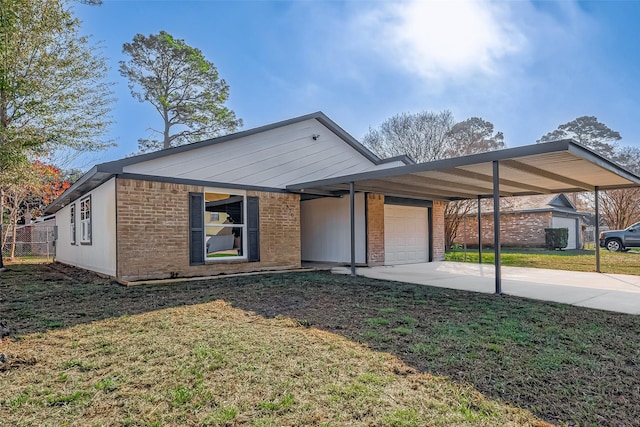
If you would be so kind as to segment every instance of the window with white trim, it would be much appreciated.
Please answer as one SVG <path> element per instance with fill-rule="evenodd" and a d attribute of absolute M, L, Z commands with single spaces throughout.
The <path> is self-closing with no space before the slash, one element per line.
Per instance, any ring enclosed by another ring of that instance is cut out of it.
<path fill-rule="evenodd" d="M 92 240 L 91 217 L 91 196 L 88 196 L 80 201 L 80 240 L 81 244 L 91 244 Z"/>
<path fill-rule="evenodd" d="M 77 244 L 76 243 L 76 206 L 77 205 L 73 204 L 70 207 L 70 243 L 73 245 Z"/>
<path fill-rule="evenodd" d="M 246 197 L 241 195 L 205 192 L 204 196 L 205 254 L 205 260 L 211 260 L 237 258 L 246 258 L 245 247 L 246 226 L 245 215 Z"/>

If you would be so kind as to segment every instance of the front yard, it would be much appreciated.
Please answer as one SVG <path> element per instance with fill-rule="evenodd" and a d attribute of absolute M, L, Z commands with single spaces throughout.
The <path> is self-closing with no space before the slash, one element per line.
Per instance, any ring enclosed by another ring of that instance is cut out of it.
<path fill-rule="evenodd" d="M 502 265 L 508 266 L 555 269 L 573 271 L 595 272 L 596 262 L 594 250 L 573 250 L 551 251 L 539 249 L 501 249 L 501 256 Z M 633 249 L 628 252 L 611 252 L 604 249 L 600 250 L 601 258 L 601 273 L 640 275 L 640 249 Z M 460 248 L 445 254 L 446 261 L 469 262 L 478 263 L 478 249 L 470 249 L 465 252 Z M 484 248 L 483 253 L 483 263 L 494 264 L 494 253 L 492 248 Z"/>
<path fill-rule="evenodd" d="M 304 425 L 378 425 L 397 426 L 450 425 L 544 425 L 539 419 L 563 425 L 633 426 L 640 420 L 640 341 L 640 317 L 549 303 L 314 272 L 248 276 L 196 282 L 126 288 L 84 272 L 56 264 L 14 265 L 0 276 L 0 316 L 13 332 L 0 345 L 7 360 L 0 363 L 0 419 L 10 425 L 236 425 L 259 426 Z"/>

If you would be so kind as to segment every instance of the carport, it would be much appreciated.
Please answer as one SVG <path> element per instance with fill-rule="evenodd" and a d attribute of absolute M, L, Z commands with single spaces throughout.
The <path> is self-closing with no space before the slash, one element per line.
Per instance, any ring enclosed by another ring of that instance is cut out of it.
<path fill-rule="evenodd" d="M 478 226 L 481 230 L 480 200 L 493 197 L 494 215 L 495 293 L 502 293 L 500 226 L 500 197 L 570 192 L 591 192 L 595 193 L 596 237 L 599 233 L 599 191 L 604 190 L 640 187 L 640 177 L 572 140 L 562 140 L 542 144 L 538 144 L 424 163 L 384 169 L 292 185 L 286 188 L 291 191 L 321 194 L 350 194 L 351 208 L 351 274 L 355 276 L 355 217 L 354 200 L 356 192 L 365 192 L 421 200 L 441 200 L 450 201 L 470 199 L 478 199 Z M 600 250 L 596 243 L 596 271 L 600 273 Z M 480 249 L 480 262 L 482 262 L 482 249 Z"/>

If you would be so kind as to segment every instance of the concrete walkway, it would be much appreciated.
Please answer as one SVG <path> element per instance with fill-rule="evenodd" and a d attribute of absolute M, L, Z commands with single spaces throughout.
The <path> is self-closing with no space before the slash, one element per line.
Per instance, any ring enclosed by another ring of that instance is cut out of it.
<path fill-rule="evenodd" d="M 632 314 L 640 314 L 640 276 L 578 272 L 529 268 L 509 267 L 502 266 L 502 292 L 509 295 L 540 300 L 551 301 L 580 306 Z M 362 268 L 355 269 L 358 275 L 373 278 L 485 293 L 495 293 L 495 270 L 494 265 L 450 262 L 433 262 L 428 263 Z M 335 267 L 330 271 L 340 274 L 350 274 L 349 267 Z"/>

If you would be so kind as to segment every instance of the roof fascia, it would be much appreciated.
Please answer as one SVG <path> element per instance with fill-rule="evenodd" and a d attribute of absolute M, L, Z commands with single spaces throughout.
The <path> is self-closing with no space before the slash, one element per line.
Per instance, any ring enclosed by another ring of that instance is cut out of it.
<path fill-rule="evenodd" d="M 636 183 L 640 187 L 640 177 L 637 176 L 579 144 L 573 140 L 562 140 L 511 148 L 428 162 L 371 171 L 314 181 L 294 184 L 286 187 L 291 190 L 295 190 L 310 187 L 338 184 L 366 179 L 383 178 L 392 176 L 469 166 L 480 163 L 508 160 L 521 157 L 567 151 L 587 160 L 614 173 L 619 173 L 623 178 Z"/>
<path fill-rule="evenodd" d="M 81 192 L 86 183 L 96 175 L 99 173 L 99 166 L 94 166 L 87 172 L 83 175 L 73 184 L 53 201 L 49 205 L 45 207 L 44 212 L 47 213 L 55 213 L 65 205 L 61 204 L 61 200 L 68 198 L 72 194 L 79 191 Z"/>
<path fill-rule="evenodd" d="M 383 159 L 380 160 L 380 164 L 388 163 L 396 161 L 400 161 L 404 163 L 406 164 L 404 165 L 412 165 L 417 163 L 409 156 L 405 154 L 406 155 L 401 155 Z"/>
<path fill-rule="evenodd" d="M 290 185 L 287 189 L 297 189 L 316 186 L 329 185 L 374 178 L 384 178 L 392 176 L 399 175 L 460 167 L 497 160 L 499 161 L 516 157 L 554 152 L 567 150 L 567 141 L 557 141 L 549 143 L 538 144 L 522 147 L 511 148 L 464 156 L 409 165 L 371 171 L 314 181 Z"/>
<path fill-rule="evenodd" d="M 617 174 L 630 181 L 634 182 L 640 187 L 640 177 L 632 172 L 610 160 L 598 154 L 574 140 L 568 140 L 568 146 L 567 151 L 579 156 L 609 171 Z"/>
<path fill-rule="evenodd" d="M 156 152 L 143 154 L 109 162 L 99 165 L 119 173 L 122 172 L 123 168 L 130 165 L 160 158 L 229 141 L 235 140 L 280 128 L 305 121 L 314 119 L 326 127 L 353 148 L 370 161 L 376 165 L 382 163 L 381 159 L 374 154 L 320 111 L 285 120 L 230 134 L 198 142 L 156 151 Z"/>
<path fill-rule="evenodd" d="M 123 179 L 129 179 L 154 182 L 158 182 L 206 187 L 217 188 L 221 188 L 243 190 L 248 190 L 264 192 L 279 193 L 289 193 L 288 190 L 280 188 L 250 185 L 219 182 L 197 180 L 150 175 L 127 173 L 117 174 L 117 177 Z"/>
<path fill-rule="evenodd" d="M 561 193 L 557 195 L 549 202 L 549 205 L 556 207 L 567 207 L 574 210 L 578 210 L 574 204 L 564 193 Z M 557 200 L 560 203 L 562 203 L 562 206 L 552 204 Z"/>
<path fill-rule="evenodd" d="M 382 160 L 361 144 L 354 138 L 320 111 L 309 114 L 231 134 L 194 143 L 130 157 L 96 165 L 86 173 L 68 189 L 48 206 L 45 210 L 54 209 L 59 210 L 62 206 L 56 206 L 59 200 L 80 189 L 88 181 L 98 173 L 106 173 L 116 175 L 122 174 L 124 167 L 138 163 L 152 160 L 216 144 L 249 136 L 309 120 L 314 119 L 322 124 L 370 161 L 376 165 L 396 160 L 413 162 L 408 156 L 405 161 L 399 156 L 386 160 Z M 93 188 L 86 188 L 84 192 L 89 191 Z"/>
<path fill-rule="evenodd" d="M 378 165 L 386 162 L 373 153 L 337 124 L 322 112 L 316 112 L 314 118 L 338 136 L 344 141 L 374 164 Z M 386 161 L 392 161 L 391 159 Z M 394 158 L 392 159 L 399 160 Z"/>

